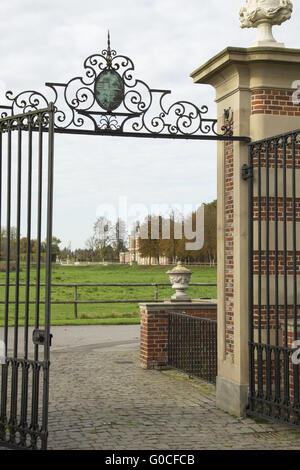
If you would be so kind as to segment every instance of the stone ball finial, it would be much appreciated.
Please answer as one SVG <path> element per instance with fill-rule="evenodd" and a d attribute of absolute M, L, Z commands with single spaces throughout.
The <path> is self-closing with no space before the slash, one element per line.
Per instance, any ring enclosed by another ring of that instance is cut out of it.
<path fill-rule="evenodd" d="M 247 5 L 240 10 L 240 18 L 241 28 L 257 28 L 258 32 L 257 38 L 253 45 L 255 47 L 284 47 L 284 44 L 278 42 L 273 38 L 272 27 L 275 25 L 280 25 L 284 22 L 290 19 L 293 9 L 293 3 L 289 0 L 247 0 Z"/>

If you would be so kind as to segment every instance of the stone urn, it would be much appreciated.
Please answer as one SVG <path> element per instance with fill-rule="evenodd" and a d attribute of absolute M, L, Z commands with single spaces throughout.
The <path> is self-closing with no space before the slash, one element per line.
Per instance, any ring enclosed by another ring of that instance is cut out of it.
<path fill-rule="evenodd" d="M 191 298 L 184 292 L 189 286 L 190 279 L 192 274 L 192 272 L 183 266 L 181 262 L 178 262 L 176 267 L 166 273 L 169 275 L 170 280 L 172 287 L 177 292 L 171 297 L 171 301 L 175 301 L 179 302 L 181 301 L 185 302 L 187 301 L 191 301 Z"/>
<path fill-rule="evenodd" d="M 241 28 L 257 28 L 258 31 L 256 40 L 253 44 L 254 47 L 284 47 L 284 43 L 279 43 L 273 38 L 272 27 L 275 25 L 280 25 L 284 22 L 290 19 L 293 9 L 293 3 L 289 0 L 247 0 L 247 5 L 240 10 L 240 18 Z"/>

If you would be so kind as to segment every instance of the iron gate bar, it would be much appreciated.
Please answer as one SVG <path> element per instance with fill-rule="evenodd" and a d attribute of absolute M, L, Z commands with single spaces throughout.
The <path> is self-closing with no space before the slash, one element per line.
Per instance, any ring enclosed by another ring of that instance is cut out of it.
<path fill-rule="evenodd" d="M 43 405 L 42 427 L 41 429 L 44 435 L 48 436 L 48 415 L 49 393 L 49 377 L 51 336 L 50 329 L 51 301 L 51 282 L 52 260 L 52 237 L 53 215 L 53 181 L 54 169 L 53 165 L 54 145 L 54 106 L 52 103 L 49 109 L 49 134 L 48 157 L 48 171 L 47 202 L 47 217 L 46 260 L 46 276 L 45 303 L 45 331 L 44 354 L 44 359 L 47 365 L 44 369 Z"/>
<path fill-rule="evenodd" d="M 42 218 L 42 202 L 43 182 L 42 178 L 43 172 L 43 142 L 42 123 L 40 120 L 39 124 L 38 163 L 38 198 L 37 221 L 37 246 L 36 269 L 36 298 L 35 321 L 35 329 L 38 329 L 39 325 L 39 312 L 40 290 L 41 264 L 41 242 Z M 38 345 L 35 345 L 35 360 L 38 360 Z"/>
<path fill-rule="evenodd" d="M 275 157 L 275 176 L 274 180 L 275 208 L 275 304 L 276 326 L 276 346 L 279 346 L 279 276 L 278 272 L 279 268 L 279 258 L 278 254 L 279 248 L 278 222 L 278 148 L 279 142 L 276 138 L 274 142 L 275 148 L 274 147 Z M 280 384 L 280 378 L 279 381 Z"/>
<path fill-rule="evenodd" d="M 6 259 L 5 303 L 4 316 L 4 334 L 6 362 L 1 368 L 0 444 L 12 448 L 37 449 L 46 449 L 48 434 L 49 374 L 50 358 L 50 319 L 52 220 L 53 212 L 53 171 L 54 107 L 51 103 L 48 108 L 42 109 L 19 115 L 0 118 L 0 159 L 3 154 L 3 136 L 7 133 L 7 166 Z M 39 326 L 41 319 L 45 322 L 45 341 L 43 351 L 43 357 L 39 358 L 38 346 L 34 345 L 34 358 L 29 358 L 28 340 L 30 293 L 30 251 L 32 216 L 33 154 L 33 129 L 38 127 L 38 209 L 37 220 L 39 245 L 37 251 L 37 265 L 39 272 L 37 278 L 36 289 L 40 291 L 40 267 L 42 216 L 41 210 L 43 193 L 42 182 L 43 174 L 42 163 L 43 127 L 47 127 L 48 139 L 48 152 L 47 156 L 48 164 L 48 179 L 45 191 L 47 195 L 47 208 L 46 227 L 47 231 L 46 250 L 46 290 L 44 316 L 40 318 L 40 305 L 36 301 L 35 316 L 35 326 Z M 23 184 L 27 203 L 26 220 L 27 224 L 25 301 L 20 301 L 20 245 L 22 209 L 22 200 Z M 14 301 L 10 296 L 10 266 L 12 258 L 11 243 L 12 187 L 14 182 L 17 188 L 16 201 L 16 276 Z M 19 305 L 25 303 L 24 328 L 24 345 L 23 352 L 19 351 L 18 343 L 19 339 Z M 8 349 L 9 341 L 8 329 L 9 313 L 9 306 L 12 302 L 14 306 L 14 323 L 12 339 L 12 348 Z M 16 179 L 12 180 L 12 166 L 13 160 L 12 133 L 16 133 L 17 137 L 16 158 Z M 27 160 L 23 155 L 23 132 L 28 135 Z M 27 161 L 27 178 L 22 176 L 25 161 Z M 0 214 L 2 218 L 2 194 L 1 194 Z M 0 179 L 2 179 L 2 161 L 0 161 L 1 167 Z M 12 351 L 12 355 L 8 356 L 8 351 Z M 2 191 L 2 180 L 0 186 Z"/>
<path fill-rule="evenodd" d="M 288 301 L 287 296 L 288 292 L 287 279 L 287 212 L 286 214 L 287 206 L 286 202 L 287 194 L 287 177 L 286 173 L 287 157 L 287 142 L 285 137 L 283 140 L 283 196 L 284 200 L 283 219 L 284 217 L 283 226 L 283 240 L 284 262 L 284 330 L 285 328 L 284 344 L 287 349 L 288 345 Z M 289 378 L 289 356 L 285 351 L 284 354 L 284 404 L 289 405 L 290 401 Z M 286 417 L 288 420 L 288 415 Z"/>
<path fill-rule="evenodd" d="M 294 306 L 293 304 L 294 318 L 294 340 L 297 341 L 298 337 L 297 307 L 298 290 L 297 285 L 297 241 L 296 218 L 296 157 L 296 138 L 294 135 L 292 138 L 292 193 L 293 205 L 292 209 L 293 213 L 293 271 L 294 281 L 293 290 L 294 288 L 293 296 Z M 294 407 L 299 407 L 300 403 L 299 372 L 299 368 L 295 364 L 293 368 L 293 373 L 296 378 L 294 386 L 295 393 L 294 394 Z"/>
<path fill-rule="evenodd" d="M 181 135 L 165 134 L 153 133 L 153 134 L 138 132 L 126 132 L 95 130 L 85 130 L 65 129 L 54 127 L 54 133 L 58 134 L 81 135 L 97 136 L 118 137 L 127 137 L 157 139 L 185 140 L 196 140 L 219 141 L 235 141 L 248 143 L 251 142 L 251 138 L 244 136 L 237 136 L 215 135 L 191 135 L 185 134 Z M 37 128 L 33 128 L 32 131 L 37 133 L 38 129 Z M 47 133 L 47 129 L 43 128 L 41 131 Z"/>
<path fill-rule="evenodd" d="M 287 157 L 286 138 L 283 141 L 283 196 L 284 200 L 283 217 L 284 218 L 283 225 L 283 240 L 284 262 L 284 313 L 285 331 L 285 335 L 284 339 L 286 348 L 288 343 L 287 320 L 287 262 L 287 212 L 286 214 L 287 207 L 286 203 L 287 191 L 286 171 Z"/>
<path fill-rule="evenodd" d="M 298 143 L 297 137 L 299 136 L 299 140 L 300 138 L 300 129 L 295 129 L 295 130 L 283 133 L 277 134 L 274 136 L 267 138 L 249 142 L 249 147 L 256 147 L 259 145 L 264 144 L 269 141 L 272 142 L 276 143 L 277 141 L 277 145 L 280 146 L 280 141 L 281 139 L 290 138 L 296 138 L 296 143 Z M 248 162 L 249 166 L 253 168 L 253 161 L 251 158 Z"/>
<path fill-rule="evenodd" d="M 297 182 L 296 173 L 299 169 L 300 129 L 291 132 L 250 143 L 249 148 L 248 168 L 252 168 L 252 178 L 248 178 L 249 196 L 249 369 L 249 395 L 248 414 L 299 426 L 300 422 L 299 389 L 299 365 L 292 363 L 293 346 L 291 341 L 299 339 L 299 328 L 298 281 L 299 272 L 297 262 L 299 254 L 296 223 L 299 212 L 299 197 L 297 200 Z M 279 274 L 282 275 L 283 294 L 279 295 Z M 271 221 L 275 230 L 273 246 L 271 246 Z M 279 169 L 282 173 L 283 184 L 279 194 Z M 288 168 L 291 173 L 291 190 L 288 191 Z M 271 195 L 271 168 L 273 173 L 273 195 Z M 264 182 L 265 186 L 263 191 L 262 171 L 266 172 Z M 255 297 L 254 278 L 255 273 L 257 285 Z M 275 288 L 271 298 L 271 283 Z M 254 197 L 254 180 L 256 184 L 256 192 Z M 255 234 L 256 246 L 254 252 L 254 234 Z M 292 284 L 287 278 L 292 275 Z M 281 231 L 282 242 L 278 239 Z"/>

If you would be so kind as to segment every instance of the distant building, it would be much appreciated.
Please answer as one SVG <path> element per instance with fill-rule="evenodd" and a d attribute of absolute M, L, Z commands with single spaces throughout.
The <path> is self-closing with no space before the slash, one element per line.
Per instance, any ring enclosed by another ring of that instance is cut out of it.
<path fill-rule="evenodd" d="M 149 257 L 142 257 L 139 252 L 139 233 L 135 234 L 129 235 L 129 252 L 120 252 L 120 264 L 127 264 L 150 265 L 168 265 L 172 264 L 172 259 L 166 256 L 159 256 L 159 260 L 155 257 L 151 257 L 151 263 Z"/>

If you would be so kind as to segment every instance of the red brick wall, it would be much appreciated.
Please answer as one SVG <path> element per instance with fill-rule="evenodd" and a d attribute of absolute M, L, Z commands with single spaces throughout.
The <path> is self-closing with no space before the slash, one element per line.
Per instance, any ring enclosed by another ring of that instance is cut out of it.
<path fill-rule="evenodd" d="M 293 91 L 272 90 L 268 89 L 256 89 L 252 91 L 252 114 L 264 114 L 284 116 L 292 116 L 290 117 L 300 116 L 300 105 L 295 105 L 292 100 Z"/>
<path fill-rule="evenodd" d="M 265 251 L 262 251 L 261 256 L 261 263 L 259 263 L 259 252 L 254 252 L 254 267 L 253 274 L 256 275 L 260 274 L 265 275 L 267 271 L 267 258 L 269 262 L 269 275 L 275 275 L 276 271 L 276 252 L 271 250 L 268 257 L 267 256 Z M 294 255 L 292 251 L 287 251 L 286 271 L 288 275 L 294 275 Z M 279 275 L 283 275 L 285 266 L 283 261 L 285 260 L 283 251 L 278 251 L 277 255 L 278 261 L 278 265 L 277 272 Z M 300 275 L 300 252 L 297 252 L 296 255 L 297 271 L 297 275 Z"/>
<path fill-rule="evenodd" d="M 284 205 L 284 199 L 278 196 L 277 201 L 278 221 L 284 221 L 284 217 L 286 214 L 286 221 L 293 221 L 293 202 L 292 198 L 287 198 L 285 207 Z M 276 200 L 274 197 L 269 197 L 269 220 L 272 221 L 276 219 L 276 206 L 275 208 Z M 253 205 L 254 215 L 254 220 L 258 220 L 259 214 L 258 198 L 255 196 Z M 267 198 L 263 196 L 261 198 L 261 217 L 264 218 L 266 217 L 266 206 Z M 296 198 L 296 221 L 299 222 L 300 220 L 300 198 Z"/>
<path fill-rule="evenodd" d="M 141 318 L 140 341 L 140 359 L 141 367 L 145 369 L 157 369 L 166 367 L 168 362 L 168 311 L 181 313 L 183 311 L 188 315 L 202 318 L 217 319 L 217 305 L 210 304 L 206 306 L 205 305 L 197 306 L 193 305 L 189 306 L 184 305 L 184 307 L 175 304 L 170 306 L 165 306 L 162 304 L 157 304 L 157 308 L 153 309 L 154 305 L 141 305 L 140 308 Z"/>
<path fill-rule="evenodd" d="M 233 191 L 234 187 L 233 160 L 233 142 L 226 142 L 225 144 L 225 314 L 226 342 L 226 353 L 234 353 L 234 202 Z"/>
<path fill-rule="evenodd" d="M 141 318 L 140 341 L 140 358 L 141 366 L 148 369 L 164 367 L 167 363 L 168 357 L 168 317 L 165 311 L 149 311 L 145 308 L 141 307 Z"/>

